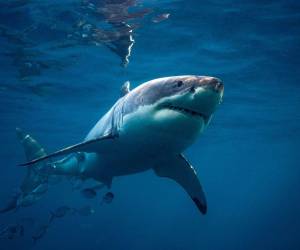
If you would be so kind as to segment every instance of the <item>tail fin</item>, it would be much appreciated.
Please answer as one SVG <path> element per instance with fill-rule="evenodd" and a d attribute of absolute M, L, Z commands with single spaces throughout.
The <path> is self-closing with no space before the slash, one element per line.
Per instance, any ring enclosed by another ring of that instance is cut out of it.
<path fill-rule="evenodd" d="M 31 205 L 41 198 L 42 194 L 37 192 L 36 191 L 42 185 L 47 183 L 48 176 L 45 174 L 43 175 L 41 170 L 45 167 L 46 162 L 41 162 L 27 167 L 27 172 L 25 177 L 19 189 L 19 192 L 16 193 L 6 205 L 4 208 L 0 209 L 0 213 L 3 213 L 14 210 L 22 206 L 27 206 Z M 24 133 L 21 129 L 17 128 L 16 130 L 17 136 L 23 146 L 26 158 L 29 161 L 38 157 L 42 157 L 46 155 L 45 151 L 40 145 L 34 138 L 28 134 Z"/>
<path fill-rule="evenodd" d="M 17 207 L 19 196 L 20 198 L 20 194 L 18 193 L 16 193 L 16 194 L 12 196 L 10 200 L 5 206 L 0 209 L 0 213 L 5 213 L 10 211 L 14 211 L 16 210 L 18 206 Z"/>
<path fill-rule="evenodd" d="M 20 187 L 21 191 L 26 194 L 31 192 L 35 189 L 40 185 L 45 183 L 47 180 L 47 176 L 41 174 L 41 170 L 45 167 L 46 162 L 40 162 L 40 163 L 32 165 L 27 168 L 27 171 L 26 176 L 22 183 Z M 32 160 L 36 158 L 42 157 L 47 155 L 44 149 L 40 145 L 31 135 L 24 133 L 20 128 L 16 128 L 16 130 L 17 136 L 23 146 L 26 158 L 28 161 Z"/>
<path fill-rule="evenodd" d="M 19 128 L 16 128 L 16 131 L 17 137 L 20 141 L 24 148 L 26 159 L 29 161 L 39 157 L 46 156 L 46 152 L 34 138 L 28 134 L 27 134 Z"/>

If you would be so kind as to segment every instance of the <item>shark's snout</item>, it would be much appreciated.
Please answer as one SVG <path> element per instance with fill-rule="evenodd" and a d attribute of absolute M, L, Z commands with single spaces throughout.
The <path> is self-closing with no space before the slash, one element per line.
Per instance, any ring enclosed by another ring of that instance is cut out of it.
<path fill-rule="evenodd" d="M 214 91 L 219 92 L 223 92 L 224 90 L 224 85 L 222 81 L 218 78 L 214 77 L 201 77 L 198 81 L 198 86 L 213 90 Z"/>

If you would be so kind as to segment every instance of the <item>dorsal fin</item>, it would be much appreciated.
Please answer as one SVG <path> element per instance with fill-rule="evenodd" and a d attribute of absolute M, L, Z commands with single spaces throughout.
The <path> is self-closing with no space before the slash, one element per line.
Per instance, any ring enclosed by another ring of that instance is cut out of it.
<path fill-rule="evenodd" d="M 130 83 L 129 81 L 125 81 L 120 90 L 121 92 L 120 91 L 120 96 L 122 97 L 129 93 L 130 91 Z"/>

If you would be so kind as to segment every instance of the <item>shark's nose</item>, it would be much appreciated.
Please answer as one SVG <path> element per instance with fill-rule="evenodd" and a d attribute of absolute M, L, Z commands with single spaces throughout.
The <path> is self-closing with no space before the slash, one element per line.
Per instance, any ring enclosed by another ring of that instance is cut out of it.
<path fill-rule="evenodd" d="M 220 79 L 216 78 L 215 77 L 214 84 L 214 88 L 215 90 L 220 92 L 224 90 L 224 85 L 222 81 Z"/>
<path fill-rule="evenodd" d="M 214 77 L 206 77 L 201 81 L 201 85 L 202 85 L 209 88 L 214 90 L 218 92 L 222 92 L 224 89 L 224 85 L 222 81 L 218 78 Z"/>

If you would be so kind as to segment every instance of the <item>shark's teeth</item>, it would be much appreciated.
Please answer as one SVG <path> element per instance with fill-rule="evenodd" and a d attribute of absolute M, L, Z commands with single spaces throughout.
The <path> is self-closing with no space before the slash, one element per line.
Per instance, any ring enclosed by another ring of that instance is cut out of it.
<path fill-rule="evenodd" d="M 189 115 L 202 117 L 204 119 L 207 117 L 203 114 L 189 109 L 184 108 L 171 105 L 168 105 L 165 107 L 171 110 L 173 110 L 184 113 Z"/>

